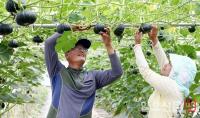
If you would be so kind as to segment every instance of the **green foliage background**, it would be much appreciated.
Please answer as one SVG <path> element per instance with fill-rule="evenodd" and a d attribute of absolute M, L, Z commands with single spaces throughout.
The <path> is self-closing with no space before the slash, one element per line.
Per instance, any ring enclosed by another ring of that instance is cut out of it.
<path fill-rule="evenodd" d="M 157 24 L 162 23 L 162 25 L 165 29 L 161 31 L 164 35 L 165 41 L 161 41 L 166 52 L 171 52 L 186 55 L 196 60 L 198 71 L 195 81 L 191 88 L 191 96 L 199 102 L 200 102 L 199 93 L 194 90 L 199 86 L 200 74 L 199 69 L 200 67 L 199 60 L 196 55 L 196 51 L 200 51 L 200 29 L 198 25 L 194 33 L 188 33 L 188 26 L 180 27 L 173 26 L 172 24 L 184 23 L 195 24 L 200 24 L 200 0 L 26 0 L 26 9 L 34 11 L 37 15 L 37 19 L 36 24 L 55 24 L 59 23 L 88 25 L 92 24 L 101 23 L 106 25 L 111 28 L 112 33 L 117 25 L 122 23 L 129 24 L 129 26 L 125 31 L 123 37 L 119 43 L 117 38 L 111 33 L 114 46 L 121 59 L 124 71 L 123 77 L 118 81 L 113 84 L 98 91 L 97 98 L 98 105 L 100 105 L 116 115 L 124 111 L 130 117 L 134 116 L 140 118 L 141 103 L 146 102 L 149 96 L 152 92 L 152 88 L 146 83 L 138 72 L 132 48 L 134 43 L 133 38 L 134 33 L 142 22 L 143 23 Z M 6 0 L 0 0 L 0 23 L 8 23 L 15 27 L 12 34 L 5 36 L 1 39 L 0 46 L 0 103 L 6 103 L 8 107 L 1 110 L 0 111 L 2 113 L 9 108 L 9 103 L 14 103 L 19 104 L 34 101 L 26 95 L 26 91 L 40 84 L 41 76 L 45 69 L 43 54 L 43 44 L 34 44 L 31 39 L 36 35 L 41 36 L 44 40 L 55 32 L 55 28 L 31 27 L 33 26 L 21 27 L 17 27 L 14 16 L 7 12 L 5 8 Z M 88 37 L 92 42 L 92 47 L 89 52 L 86 69 L 106 69 L 110 68 L 108 57 L 99 35 L 94 34 L 93 30 L 92 30 L 81 32 L 74 32 L 66 33 L 69 39 L 77 39 L 81 37 Z M 65 38 L 58 39 L 57 51 L 62 55 L 64 50 L 72 45 L 65 40 Z M 153 54 L 150 56 L 146 56 L 151 68 L 159 72 L 158 66 Z M 145 35 L 142 43 L 144 54 L 148 51 L 153 52 L 148 41 L 148 37 Z M 7 46 L 8 41 L 14 39 L 20 42 L 20 47 L 16 49 L 12 49 Z M 18 2 L 22 7 L 21 0 L 14 0 Z"/>

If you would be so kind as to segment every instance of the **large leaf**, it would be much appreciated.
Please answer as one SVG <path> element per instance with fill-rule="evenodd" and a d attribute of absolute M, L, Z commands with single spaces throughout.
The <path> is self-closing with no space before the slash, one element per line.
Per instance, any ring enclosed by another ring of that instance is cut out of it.
<path fill-rule="evenodd" d="M 68 17 L 70 18 L 68 18 L 70 23 L 79 22 L 77 21 L 84 20 L 86 18 L 80 14 L 81 13 L 77 11 L 75 12 L 71 12 Z"/>
<path fill-rule="evenodd" d="M 7 46 L 6 46 L 1 43 L 0 46 L 0 60 L 4 62 L 9 61 L 13 53 L 13 49 L 12 49 Z"/>
<path fill-rule="evenodd" d="M 196 54 L 196 50 L 193 46 L 189 45 L 179 45 L 182 50 L 190 57 L 195 59 L 197 55 Z"/>
<path fill-rule="evenodd" d="M 74 37 L 72 32 L 64 32 L 62 36 L 57 40 L 56 49 L 59 53 L 59 51 L 66 52 L 70 50 L 70 49 L 74 47 L 77 40 L 75 36 Z"/>

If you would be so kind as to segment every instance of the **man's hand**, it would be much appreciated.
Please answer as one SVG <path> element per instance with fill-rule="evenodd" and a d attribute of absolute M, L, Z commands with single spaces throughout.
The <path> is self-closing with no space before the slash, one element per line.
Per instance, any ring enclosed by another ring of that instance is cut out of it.
<path fill-rule="evenodd" d="M 105 31 L 107 32 L 100 32 L 100 34 L 102 37 L 103 42 L 108 52 L 108 54 L 113 54 L 114 52 L 114 50 L 112 46 L 112 41 L 110 36 L 110 32 L 109 28 L 105 28 Z"/>
<path fill-rule="evenodd" d="M 152 28 L 150 32 L 148 34 L 151 41 L 152 39 L 153 46 L 157 43 L 158 39 L 157 38 L 158 29 L 156 25 L 152 25 Z"/>
<path fill-rule="evenodd" d="M 105 45 L 106 46 L 111 46 L 112 44 L 111 37 L 110 36 L 110 32 L 109 28 L 105 28 L 105 31 L 107 32 L 100 32 L 100 34 L 102 37 L 103 42 Z"/>
<path fill-rule="evenodd" d="M 135 36 L 135 44 L 140 44 L 141 42 L 142 36 L 142 32 L 137 31 L 137 33 L 136 31 L 134 38 Z"/>

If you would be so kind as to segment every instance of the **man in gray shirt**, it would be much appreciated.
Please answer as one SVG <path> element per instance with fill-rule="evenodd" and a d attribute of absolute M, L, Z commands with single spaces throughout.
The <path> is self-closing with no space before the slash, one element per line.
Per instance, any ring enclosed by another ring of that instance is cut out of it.
<path fill-rule="evenodd" d="M 112 44 L 110 36 L 110 32 L 108 28 L 105 29 L 106 32 L 100 32 L 104 44 L 109 56 L 111 65 L 111 69 L 107 70 L 97 70 L 85 71 L 82 67 L 85 62 L 87 54 L 87 51 L 92 43 L 87 39 L 79 39 L 73 48 L 65 53 L 65 57 L 69 64 L 67 68 L 63 65 L 61 63 L 58 58 L 57 52 L 55 50 L 56 40 L 61 36 L 64 31 L 70 31 L 68 30 L 77 31 L 82 31 L 81 27 L 65 25 L 66 24 L 60 24 L 57 28 L 57 32 L 48 38 L 45 42 L 45 58 L 46 64 L 50 79 L 52 91 L 52 101 L 50 109 L 47 118 L 92 118 L 92 108 L 94 103 L 96 90 L 105 86 L 111 83 L 117 79 L 120 78 L 123 72 L 119 58 L 117 56 Z"/>

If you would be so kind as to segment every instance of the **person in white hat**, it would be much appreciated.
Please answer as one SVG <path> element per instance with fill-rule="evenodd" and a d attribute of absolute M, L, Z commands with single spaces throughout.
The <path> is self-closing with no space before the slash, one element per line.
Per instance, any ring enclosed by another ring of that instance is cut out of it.
<path fill-rule="evenodd" d="M 152 42 L 153 50 L 157 59 L 158 63 L 160 67 L 160 74 L 155 72 L 151 70 L 146 60 L 142 51 L 141 42 L 142 36 L 142 32 L 136 32 L 135 37 L 135 42 L 134 51 L 136 59 L 136 63 L 142 76 L 148 84 L 149 83 L 154 89 L 154 91 L 149 98 L 148 103 L 149 109 L 148 118 L 175 118 L 179 117 L 184 105 L 183 104 L 185 96 L 186 98 L 189 94 L 189 88 L 191 85 L 195 77 L 197 71 L 195 62 L 187 56 L 183 56 L 175 54 L 169 54 L 169 59 L 168 59 L 157 38 L 157 34 L 158 30 L 156 26 L 154 25 L 153 24 L 151 31 L 148 33 L 149 37 Z"/>

